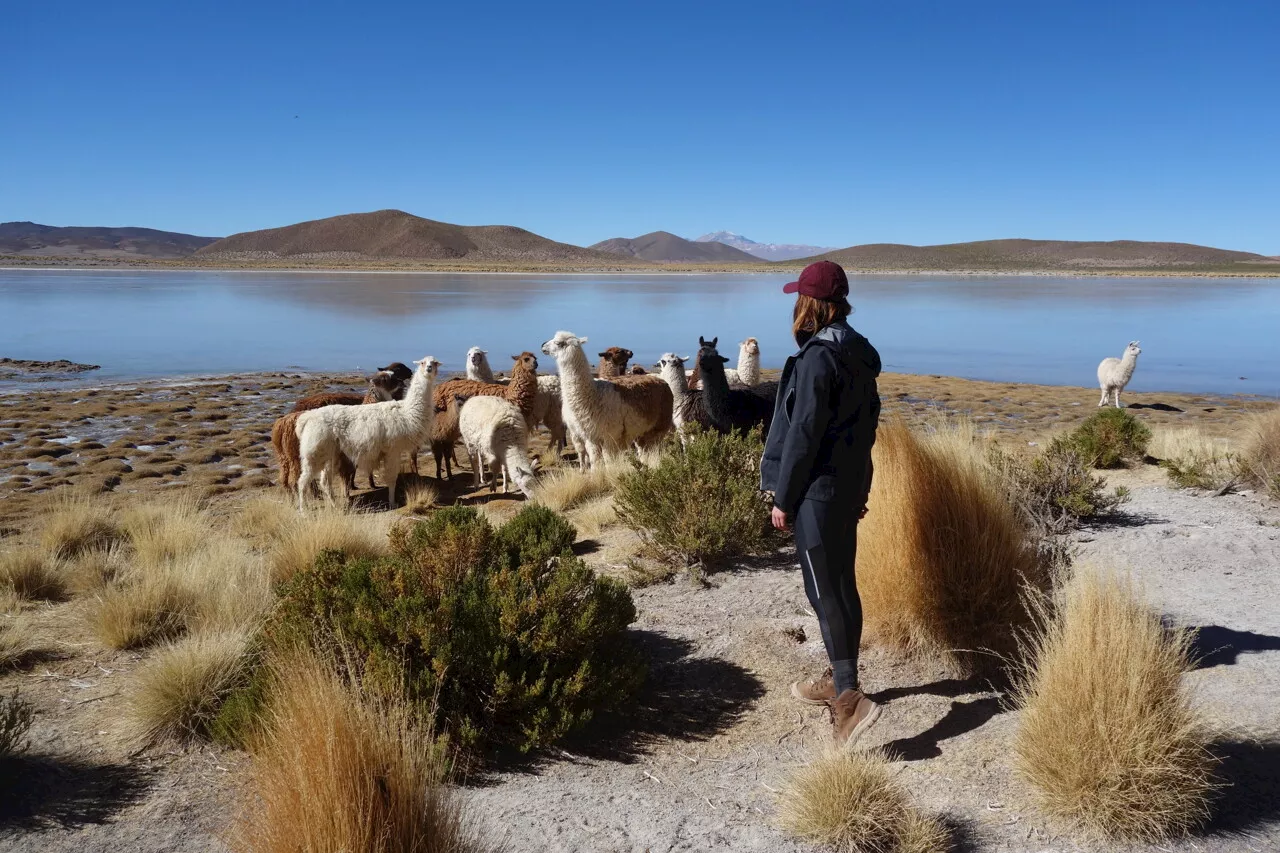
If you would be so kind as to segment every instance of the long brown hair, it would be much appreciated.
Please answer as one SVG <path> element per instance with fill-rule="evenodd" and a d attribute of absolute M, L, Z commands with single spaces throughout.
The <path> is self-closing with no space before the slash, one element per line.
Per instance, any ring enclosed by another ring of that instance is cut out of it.
<path fill-rule="evenodd" d="M 792 335 L 799 343 L 804 335 L 806 339 L 829 325 L 848 316 L 853 309 L 844 297 L 834 301 L 821 300 L 802 294 L 798 294 L 793 313 Z"/>

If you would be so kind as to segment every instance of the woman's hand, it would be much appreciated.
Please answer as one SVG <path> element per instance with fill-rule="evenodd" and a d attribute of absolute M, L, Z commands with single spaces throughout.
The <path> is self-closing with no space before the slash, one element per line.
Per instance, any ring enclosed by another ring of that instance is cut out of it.
<path fill-rule="evenodd" d="M 771 516 L 771 520 L 773 527 L 780 531 L 785 531 L 789 529 L 788 517 L 786 512 L 775 506 L 772 510 Z"/>

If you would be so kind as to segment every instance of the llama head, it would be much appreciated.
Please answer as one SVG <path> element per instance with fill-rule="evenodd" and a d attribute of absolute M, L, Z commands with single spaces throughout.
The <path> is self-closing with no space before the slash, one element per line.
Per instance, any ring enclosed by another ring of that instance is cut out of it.
<path fill-rule="evenodd" d="M 387 371 L 380 371 L 369 378 L 370 388 L 378 399 L 384 401 L 401 398 L 405 389 L 405 383 L 398 379 L 391 373 Z"/>
<path fill-rule="evenodd" d="M 468 366 L 479 367 L 487 362 L 487 352 L 478 347 L 474 346 L 467 351 L 466 357 Z"/>
<path fill-rule="evenodd" d="M 1130 355 L 1136 358 L 1142 351 L 1139 345 L 1140 341 L 1130 341 L 1126 349 L 1126 355 Z"/>
<path fill-rule="evenodd" d="M 519 355 L 511 356 L 513 363 L 513 375 L 516 370 L 523 369 L 535 374 L 538 367 L 538 361 L 535 355 L 528 351 L 524 351 Z"/>
<path fill-rule="evenodd" d="M 386 373 L 403 383 L 411 380 L 414 372 L 406 365 L 400 362 L 393 362 L 386 366 L 378 368 L 379 372 Z"/>
<path fill-rule="evenodd" d="M 697 355 L 697 366 L 702 373 L 724 373 L 724 365 L 728 362 L 727 358 L 721 356 L 715 348 L 715 339 L 709 344 L 704 342 Z"/>
<path fill-rule="evenodd" d="M 541 346 L 541 350 L 544 354 L 558 359 L 574 350 L 581 351 L 581 347 L 588 341 L 587 337 L 578 337 L 567 331 L 558 331 L 553 338 L 547 341 Z"/>
<path fill-rule="evenodd" d="M 675 371 L 683 372 L 685 363 L 689 359 L 686 357 L 681 357 L 674 353 L 669 352 L 663 354 L 654 366 L 662 372 Z"/>
<path fill-rule="evenodd" d="M 718 344 L 718 336 L 714 338 L 709 342 L 705 340 L 701 335 L 699 338 L 699 349 L 708 347 L 712 349 L 716 348 Z"/>
<path fill-rule="evenodd" d="M 414 362 L 417 367 L 418 374 L 427 376 L 433 378 L 437 376 L 441 362 L 431 356 L 424 356 L 423 358 Z"/>
<path fill-rule="evenodd" d="M 750 337 L 740 343 L 740 349 L 745 353 L 751 355 L 758 355 L 760 351 L 757 339 Z"/>
<path fill-rule="evenodd" d="M 631 371 L 631 375 L 646 375 L 646 371 L 642 366 L 637 364 L 632 366 Z"/>
<path fill-rule="evenodd" d="M 611 364 L 619 375 L 625 372 L 628 361 L 634 356 L 634 353 L 628 349 L 614 346 L 609 348 L 598 354 L 602 361 Z"/>

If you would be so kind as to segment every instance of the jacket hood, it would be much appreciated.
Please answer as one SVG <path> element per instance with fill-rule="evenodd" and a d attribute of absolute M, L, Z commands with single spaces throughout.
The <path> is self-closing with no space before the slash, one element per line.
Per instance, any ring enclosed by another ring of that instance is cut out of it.
<path fill-rule="evenodd" d="M 878 377 L 882 369 L 881 358 L 876 350 L 867 339 L 842 320 L 831 324 L 820 330 L 801 348 L 801 352 L 810 346 L 819 345 L 825 346 L 835 352 L 838 358 L 851 372 L 859 373 L 870 371 L 873 377 Z"/>

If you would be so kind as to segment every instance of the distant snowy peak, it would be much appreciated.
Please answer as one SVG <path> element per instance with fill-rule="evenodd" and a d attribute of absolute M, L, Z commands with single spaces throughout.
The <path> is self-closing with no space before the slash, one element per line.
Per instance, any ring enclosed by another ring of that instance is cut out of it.
<path fill-rule="evenodd" d="M 717 231 L 700 237 L 694 242 L 718 242 L 740 250 L 765 260 L 780 261 L 808 257 L 830 251 L 832 248 L 798 244 L 771 244 L 761 243 L 730 231 Z"/>

